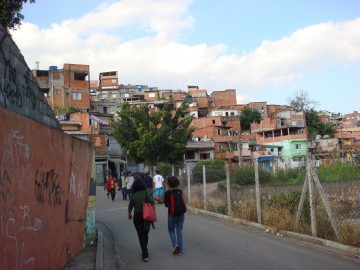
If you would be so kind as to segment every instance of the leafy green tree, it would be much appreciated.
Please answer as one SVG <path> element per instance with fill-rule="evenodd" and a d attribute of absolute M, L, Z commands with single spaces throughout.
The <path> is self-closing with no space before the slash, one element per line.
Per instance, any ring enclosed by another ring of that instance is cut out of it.
<path fill-rule="evenodd" d="M 23 4 L 28 2 L 28 0 L 0 0 L 0 23 L 4 28 L 9 29 L 13 29 L 15 30 L 17 26 L 21 25 L 21 20 L 23 20 L 24 16 L 20 13 L 22 9 L 23 5 Z M 29 0 L 30 3 L 35 3 L 35 0 Z"/>
<path fill-rule="evenodd" d="M 190 126 L 193 119 L 193 117 L 184 118 L 183 116 L 188 106 L 188 102 L 186 99 L 178 109 L 174 110 L 174 103 L 171 98 L 160 110 L 154 113 L 150 113 L 149 108 L 147 104 L 143 104 L 139 106 L 133 106 L 127 102 L 123 103 L 120 109 L 117 113 L 118 119 L 111 122 L 111 130 L 110 135 L 123 147 L 127 150 L 128 154 L 138 163 L 144 163 L 149 166 L 153 166 L 159 164 L 160 162 L 174 164 L 182 163 L 186 146 L 192 135 L 194 128 Z"/>
<path fill-rule="evenodd" d="M 319 117 L 318 112 L 313 109 L 311 109 L 305 112 L 306 116 L 306 123 L 309 130 L 309 132 L 310 138 L 314 138 L 317 135 L 328 135 L 332 138 L 336 130 L 336 128 L 333 124 L 327 123 L 323 123 L 321 122 Z"/>
<path fill-rule="evenodd" d="M 321 124 L 319 117 L 318 112 L 313 109 L 311 109 L 305 112 L 306 122 L 307 127 L 308 127 L 310 138 L 314 138 L 315 136 L 319 134 L 319 131 Z"/>
<path fill-rule="evenodd" d="M 329 123 L 320 123 L 319 130 L 319 134 L 323 136 L 326 135 L 331 136 L 329 137 L 334 137 L 334 133 L 336 132 L 336 128 L 333 124 Z"/>
<path fill-rule="evenodd" d="M 261 113 L 256 110 L 251 108 L 247 108 L 243 110 L 242 109 L 240 117 L 241 129 L 244 130 L 250 130 L 250 124 L 254 122 L 259 123 L 260 123 L 261 119 Z"/>
<path fill-rule="evenodd" d="M 290 98 L 288 98 L 289 106 L 290 106 L 296 110 L 301 111 L 307 111 L 313 109 L 321 104 L 318 103 L 320 102 L 310 99 L 308 92 L 305 91 L 301 89 L 301 90 L 296 91 L 292 97 Z"/>

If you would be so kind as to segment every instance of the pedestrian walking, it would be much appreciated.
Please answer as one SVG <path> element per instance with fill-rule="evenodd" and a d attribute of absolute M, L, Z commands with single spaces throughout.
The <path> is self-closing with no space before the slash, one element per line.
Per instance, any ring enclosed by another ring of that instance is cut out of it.
<path fill-rule="evenodd" d="M 179 184 L 178 178 L 174 176 L 167 177 L 167 181 L 170 189 L 165 192 L 164 197 L 164 203 L 168 210 L 168 231 L 172 245 L 173 249 L 173 255 L 182 255 L 184 251 L 183 237 L 182 233 L 183 231 L 183 227 L 185 219 L 185 213 L 187 209 L 184 197 L 182 190 L 178 188 Z"/>
<path fill-rule="evenodd" d="M 140 176 L 136 176 L 134 182 L 132 186 L 132 192 L 133 194 L 130 199 L 128 207 L 128 218 L 130 221 L 133 217 L 133 221 L 138 237 L 142 253 L 142 261 L 145 262 L 149 261 L 148 242 L 150 227 L 151 222 L 143 220 L 142 210 L 143 202 L 148 202 L 154 205 L 154 201 L 151 195 L 147 192 L 146 185 Z M 132 215 L 132 211 L 134 211 L 134 215 Z"/>
<path fill-rule="evenodd" d="M 131 171 L 128 171 L 127 173 L 127 177 L 125 178 L 126 188 L 125 199 L 126 201 L 128 197 L 130 199 L 132 195 L 132 189 L 131 189 L 134 182 L 134 177 L 132 175 Z"/>
<path fill-rule="evenodd" d="M 119 184 L 123 198 L 124 201 L 126 198 L 126 189 L 125 176 L 123 171 L 121 171 L 120 174 Z"/>
<path fill-rule="evenodd" d="M 164 179 L 162 175 L 161 176 L 159 170 L 155 170 L 156 173 L 153 178 L 153 182 L 154 198 L 158 203 L 159 204 L 161 204 L 163 201 L 163 185 Z"/>
<path fill-rule="evenodd" d="M 148 171 L 146 171 L 144 176 L 143 179 L 146 185 L 147 189 L 147 192 L 148 190 L 149 194 L 152 194 L 153 192 L 153 188 L 152 190 L 153 184 L 153 179 L 150 175 L 150 172 Z"/>
<path fill-rule="evenodd" d="M 113 202 L 116 194 L 116 186 L 117 182 L 116 178 L 111 175 L 113 174 L 109 174 L 108 179 L 106 184 L 107 196 L 109 199 L 109 193 L 111 196 L 111 200 L 112 198 Z"/>

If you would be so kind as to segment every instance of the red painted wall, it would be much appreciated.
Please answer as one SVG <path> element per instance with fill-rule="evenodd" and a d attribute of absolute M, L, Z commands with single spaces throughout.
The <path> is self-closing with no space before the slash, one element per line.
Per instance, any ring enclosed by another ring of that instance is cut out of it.
<path fill-rule="evenodd" d="M 90 180 L 91 176 L 92 150 L 88 142 L 72 137 L 59 130 L 53 129 L 14 113 L 0 108 L 0 250 L 0 269 L 61 269 L 67 264 L 67 260 L 79 254 L 83 250 L 84 232 Z"/>

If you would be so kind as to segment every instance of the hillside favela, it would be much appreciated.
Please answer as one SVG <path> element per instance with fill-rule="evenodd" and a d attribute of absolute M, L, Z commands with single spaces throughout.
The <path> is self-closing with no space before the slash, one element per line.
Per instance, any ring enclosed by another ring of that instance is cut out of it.
<path fill-rule="evenodd" d="M 162 89 L 156 86 L 122 81 L 122 75 L 115 70 L 105 70 L 90 79 L 91 66 L 86 63 L 60 63 L 44 68 L 39 60 L 32 69 L 7 30 L 0 27 L 0 270 L 17 269 L 143 269 L 146 261 L 148 269 L 327 269 L 360 269 L 360 115 L 358 111 L 338 112 L 318 110 L 317 103 L 306 90 L 299 89 L 285 104 L 269 104 L 265 99 L 242 104 L 236 100 L 241 89 L 203 89 L 201 85 L 187 85 L 182 89 Z M 146 206 L 155 211 L 152 220 L 144 215 Z"/>

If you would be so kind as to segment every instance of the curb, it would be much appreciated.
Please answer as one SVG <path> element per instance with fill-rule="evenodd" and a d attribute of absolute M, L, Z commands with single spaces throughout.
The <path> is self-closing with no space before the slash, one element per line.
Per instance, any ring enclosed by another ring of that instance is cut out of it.
<path fill-rule="evenodd" d="M 104 241 L 103 234 L 102 230 L 98 229 L 97 228 L 98 233 L 97 234 L 97 244 L 96 261 L 96 270 L 103 270 L 104 264 Z"/>
<path fill-rule="evenodd" d="M 324 239 L 306 235 L 294 232 L 288 231 L 283 231 L 279 230 L 277 235 L 285 235 L 289 237 L 321 245 L 330 248 L 336 249 L 345 252 L 354 256 L 360 259 L 360 248 L 353 247 L 336 242 Z M 267 231 L 277 231 L 271 228 L 271 227 L 237 218 L 234 218 L 224 215 L 207 211 L 205 210 L 188 207 L 188 209 L 194 213 L 199 213 L 219 218 L 235 223 L 249 226 L 253 227 Z"/>

